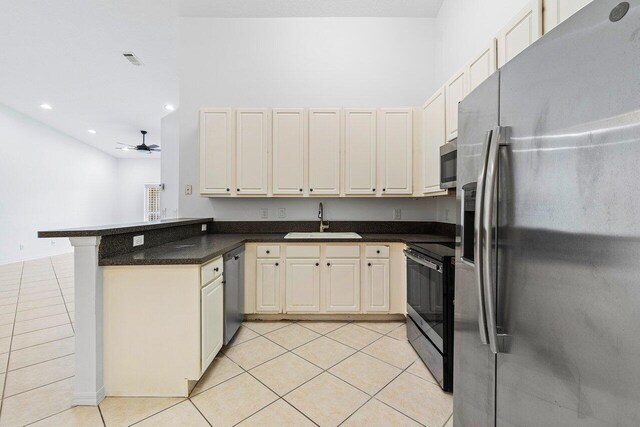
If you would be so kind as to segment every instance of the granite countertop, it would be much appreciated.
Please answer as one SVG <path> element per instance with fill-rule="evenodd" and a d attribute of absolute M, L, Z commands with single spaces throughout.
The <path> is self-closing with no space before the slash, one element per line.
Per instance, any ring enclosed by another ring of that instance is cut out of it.
<path fill-rule="evenodd" d="M 99 263 L 102 266 L 153 265 L 202 264 L 249 242 L 300 243 L 315 243 L 338 242 L 342 243 L 357 242 L 389 242 L 410 243 L 425 242 L 429 243 L 454 242 L 454 237 L 430 234 L 415 234 L 359 233 L 362 239 L 284 239 L 285 233 L 267 233 L 263 234 L 253 233 L 241 234 L 219 233 L 217 234 L 206 234 L 164 244 L 150 248 L 109 257 L 102 258 Z"/>
<path fill-rule="evenodd" d="M 38 238 L 78 237 L 101 236 L 139 232 L 186 225 L 208 223 L 214 220 L 213 218 L 182 218 L 178 219 L 172 219 L 149 222 L 142 222 L 95 226 L 56 230 L 38 231 Z"/>

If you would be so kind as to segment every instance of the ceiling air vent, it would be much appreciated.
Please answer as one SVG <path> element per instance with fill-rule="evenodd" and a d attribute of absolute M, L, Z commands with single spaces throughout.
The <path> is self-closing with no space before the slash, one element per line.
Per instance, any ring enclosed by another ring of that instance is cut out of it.
<path fill-rule="evenodd" d="M 143 65 L 139 58 L 132 52 L 123 52 L 123 55 L 132 65 L 139 66 Z"/>

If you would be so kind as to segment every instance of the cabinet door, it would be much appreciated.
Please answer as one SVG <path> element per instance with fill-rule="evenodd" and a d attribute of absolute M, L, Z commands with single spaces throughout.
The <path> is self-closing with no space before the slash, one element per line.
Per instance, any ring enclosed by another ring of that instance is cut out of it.
<path fill-rule="evenodd" d="M 360 312 L 360 259 L 326 259 L 326 263 L 323 273 L 323 286 L 326 299 L 326 311 L 333 312 Z"/>
<path fill-rule="evenodd" d="M 280 267 L 279 259 L 257 259 L 257 284 L 256 307 L 256 312 L 277 313 L 281 313 Z"/>
<path fill-rule="evenodd" d="M 233 186 L 233 175 L 235 159 L 234 149 L 235 121 L 233 110 L 229 109 L 203 109 L 200 113 L 200 194 L 231 194 Z"/>
<path fill-rule="evenodd" d="M 503 28 L 498 35 L 498 68 L 502 66 L 521 52 L 542 36 L 542 0 L 533 0 L 512 19 L 512 21 Z"/>
<path fill-rule="evenodd" d="M 496 71 L 497 64 L 496 55 L 496 40 L 494 37 L 483 51 L 473 59 L 469 64 L 467 72 L 467 89 L 468 87 L 467 93 L 469 93 Z"/>
<path fill-rule="evenodd" d="M 445 116 L 445 91 L 443 86 L 425 103 L 422 109 L 422 151 L 423 193 L 426 194 L 442 191 L 440 187 L 440 147 L 446 143 Z"/>
<path fill-rule="evenodd" d="M 273 194 L 293 194 L 300 195 L 304 194 L 304 183 L 307 154 L 305 109 L 273 109 L 273 166 L 272 170 L 273 182 Z"/>
<path fill-rule="evenodd" d="M 360 194 L 375 195 L 376 189 L 376 110 L 371 109 L 365 110 L 347 109 L 345 113 L 345 194 L 355 195 Z"/>
<path fill-rule="evenodd" d="M 591 2 L 591 0 L 544 0 L 543 11 L 543 15 L 544 35 L 559 24 Z"/>
<path fill-rule="evenodd" d="M 318 312 L 320 309 L 320 280 L 319 259 L 296 259 L 288 258 L 286 261 L 286 276 L 285 280 L 286 296 L 286 312 Z"/>
<path fill-rule="evenodd" d="M 223 344 L 223 292 L 222 277 L 219 277 L 201 290 L 201 369 L 203 373 L 220 350 Z"/>
<path fill-rule="evenodd" d="M 268 156 L 270 140 L 270 130 L 269 109 L 238 109 L 237 113 L 236 138 L 237 166 L 237 194 L 266 195 L 268 186 Z"/>
<path fill-rule="evenodd" d="M 370 312 L 389 312 L 389 259 L 367 259 L 365 269 L 365 311 Z"/>
<path fill-rule="evenodd" d="M 309 195 L 339 195 L 340 191 L 342 132 L 342 118 L 340 109 L 313 109 L 309 111 L 308 128 L 309 162 Z"/>
<path fill-rule="evenodd" d="M 457 138 L 458 130 L 458 104 L 466 96 L 466 66 L 465 69 L 459 71 L 445 84 L 446 108 L 446 137 L 447 141 L 451 141 Z"/>
<path fill-rule="evenodd" d="M 378 114 L 378 138 L 380 151 L 379 171 L 378 175 L 381 179 L 382 194 L 412 194 L 413 188 L 412 182 L 413 178 L 413 111 L 410 107 L 400 109 L 381 109 Z"/>

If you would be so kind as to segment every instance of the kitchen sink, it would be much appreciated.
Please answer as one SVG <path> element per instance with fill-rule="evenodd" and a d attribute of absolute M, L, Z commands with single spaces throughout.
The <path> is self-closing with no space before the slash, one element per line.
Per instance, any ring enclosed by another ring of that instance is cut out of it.
<path fill-rule="evenodd" d="M 359 234 L 351 232 L 291 232 L 286 235 L 284 239 L 361 239 L 361 236 Z"/>

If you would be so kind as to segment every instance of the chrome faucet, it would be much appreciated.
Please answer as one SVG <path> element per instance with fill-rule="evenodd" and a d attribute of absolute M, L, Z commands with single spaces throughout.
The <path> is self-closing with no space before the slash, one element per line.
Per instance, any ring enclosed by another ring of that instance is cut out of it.
<path fill-rule="evenodd" d="M 319 204 L 319 208 L 318 217 L 320 220 L 319 231 L 322 232 L 329 228 L 329 222 L 327 221 L 325 225 L 324 220 L 324 214 L 323 205 L 321 201 Z"/>

